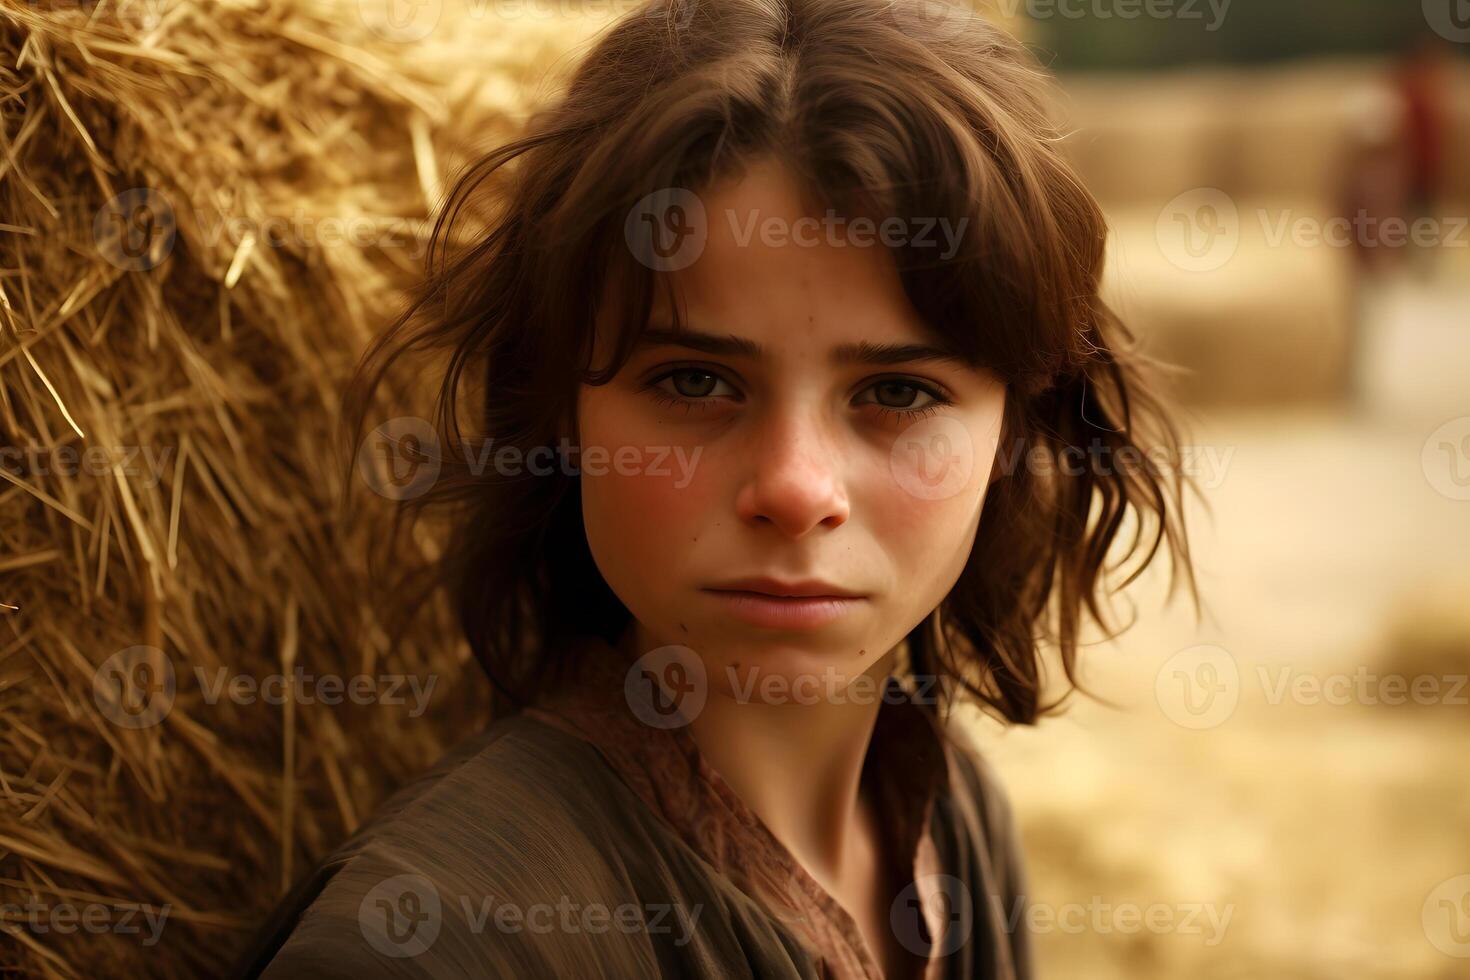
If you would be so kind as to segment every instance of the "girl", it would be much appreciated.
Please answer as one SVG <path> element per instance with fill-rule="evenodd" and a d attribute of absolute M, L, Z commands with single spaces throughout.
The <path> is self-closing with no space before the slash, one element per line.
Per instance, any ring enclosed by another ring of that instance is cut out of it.
<path fill-rule="evenodd" d="M 408 505 L 455 501 L 458 527 L 443 562 L 470 645 L 496 690 L 496 720 L 394 798 L 296 890 L 244 964 L 265 977 L 1030 977 L 1023 877 L 1008 806 L 988 767 L 949 719 L 956 705 L 975 702 L 1007 722 L 1031 724 L 1045 711 L 1040 647 L 1053 645 L 1070 683 L 1083 618 L 1102 622 L 1106 563 L 1126 521 L 1135 533 L 1111 557 L 1146 565 L 1163 546 L 1188 571 L 1178 480 L 1148 462 L 1179 443 L 1122 328 L 1098 297 L 1106 231 L 1099 209 L 1058 154 L 1040 102 L 1043 77 L 1019 43 L 966 11 L 905 0 L 656 0 L 619 20 L 582 61 L 564 97 L 460 180 L 437 224 L 427 280 L 402 319 L 369 350 L 351 408 L 359 421 L 388 364 L 406 351 L 445 351 L 437 441 L 468 450 L 434 454 L 435 481 Z M 465 208 L 491 176 L 500 184 L 488 228 L 451 250 Z M 475 443 L 459 431 L 461 394 L 473 394 Z"/>

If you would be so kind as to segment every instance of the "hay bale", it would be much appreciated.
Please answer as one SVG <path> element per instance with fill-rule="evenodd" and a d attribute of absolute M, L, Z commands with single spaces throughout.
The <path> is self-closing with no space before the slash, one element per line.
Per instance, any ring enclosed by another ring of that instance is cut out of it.
<path fill-rule="evenodd" d="M 199 0 L 39 5 L 0 0 L 0 450 L 0 858 L 0 968 L 23 975 L 59 977 L 216 975 L 289 882 L 359 822 L 405 775 L 419 770 L 484 717 L 483 687 L 442 599 L 425 602 L 408 632 L 393 640 L 382 588 L 365 570 L 391 505 L 360 488 L 345 509 L 346 472 L 337 433 L 341 382 L 418 267 L 428 217 L 452 167 L 479 142 L 510 130 L 523 110 L 514 93 L 560 43 L 555 22 L 523 21 L 519 35 L 492 23 L 406 45 L 374 33 L 355 3 Z M 298 667 L 314 678 L 396 675 L 434 684 L 426 711 L 413 720 L 378 682 L 370 705 L 318 686 L 314 704 L 218 684 L 293 675 Z M 402 382 L 385 387 L 380 418 L 404 414 L 423 392 Z M 416 531 L 425 566 L 435 557 L 435 536 Z"/>

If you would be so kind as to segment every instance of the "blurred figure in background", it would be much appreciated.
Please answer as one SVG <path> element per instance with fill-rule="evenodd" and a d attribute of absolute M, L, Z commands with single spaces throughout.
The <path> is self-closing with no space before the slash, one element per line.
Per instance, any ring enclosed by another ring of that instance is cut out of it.
<path fill-rule="evenodd" d="M 1345 160 L 1340 210 L 1350 229 L 1352 266 L 1348 279 L 1350 318 L 1347 342 L 1348 395 L 1355 404 L 1363 398 L 1365 384 L 1363 354 L 1367 334 L 1381 306 L 1382 297 L 1404 257 L 1403 248 L 1386 248 L 1380 236 L 1386 219 L 1406 217 L 1409 204 L 1410 171 L 1413 166 L 1405 131 L 1406 114 L 1393 89 L 1375 82 L 1352 93 L 1346 101 Z"/>
<path fill-rule="evenodd" d="M 1401 102 L 1403 121 L 1403 140 L 1407 158 L 1407 211 L 1404 216 L 1412 224 L 1417 218 L 1437 216 L 1437 204 L 1441 182 L 1446 128 L 1445 95 L 1448 86 L 1445 42 L 1432 35 L 1423 38 L 1402 57 L 1395 74 L 1396 87 Z M 1418 269 L 1425 273 L 1432 271 L 1435 250 L 1410 243 Z"/>

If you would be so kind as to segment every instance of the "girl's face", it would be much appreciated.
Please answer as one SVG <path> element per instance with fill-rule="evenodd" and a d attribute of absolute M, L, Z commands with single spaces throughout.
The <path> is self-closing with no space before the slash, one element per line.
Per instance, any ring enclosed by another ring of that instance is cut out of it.
<path fill-rule="evenodd" d="M 895 265 L 879 236 L 807 216 L 786 170 L 766 161 L 703 196 L 709 236 L 697 262 L 671 274 L 686 328 L 678 337 L 653 334 L 670 323 L 668 305 L 657 301 L 648 341 L 607 385 L 580 387 L 578 405 L 583 513 L 591 551 L 603 576 L 635 618 L 633 643 L 639 655 L 668 644 L 690 647 L 700 655 L 712 691 L 773 692 L 792 701 L 825 693 L 870 669 L 937 606 L 956 582 L 971 550 L 999 441 L 1005 392 L 997 376 L 950 358 L 905 298 Z M 791 591 L 824 594 L 828 597 L 778 598 Z M 599 359 L 609 336 L 606 322 L 599 331 Z"/>

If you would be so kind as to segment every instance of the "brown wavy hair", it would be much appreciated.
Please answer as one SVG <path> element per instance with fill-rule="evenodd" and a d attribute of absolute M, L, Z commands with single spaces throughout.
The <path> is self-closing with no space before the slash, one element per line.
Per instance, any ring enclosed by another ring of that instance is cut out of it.
<path fill-rule="evenodd" d="M 393 362 L 410 351 L 440 358 L 433 426 L 441 446 L 473 445 L 463 432 L 525 451 L 556 444 L 575 418 L 577 384 L 605 384 L 626 361 L 666 279 L 632 254 L 624 223 L 634 203 L 663 188 L 703 189 L 759 158 L 775 157 L 797 175 L 814 200 L 848 213 L 968 219 L 959 252 L 943 261 L 915 244 L 891 249 L 909 299 L 933 330 L 1008 384 L 1000 476 L 988 493 L 970 560 L 950 594 L 907 638 L 912 671 L 946 677 L 1006 721 L 1030 723 L 1057 704 L 1044 702 L 1044 650 L 1057 652 L 1071 690 L 1084 616 L 1107 629 L 1108 599 L 1168 546 L 1172 595 L 1181 567 L 1198 604 L 1181 510 L 1187 476 L 1157 459 L 1178 460 L 1180 435 L 1158 392 L 1158 370 L 1099 296 L 1106 228 L 1099 207 L 1063 159 L 1045 106 L 1049 78 L 1019 41 L 966 10 L 918 0 L 654 0 L 613 23 L 578 64 L 562 97 L 529 119 L 525 133 L 462 171 L 435 222 L 423 278 L 400 317 L 366 351 L 346 396 L 347 443 L 357 447 L 374 391 Z M 449 587 L 469 645 L 500 697 L 522 704 L 560 673 L 558 637 L 587 632 L 614 641 L 631 616 L 600 575 L 588 548 L 576 475 L 508 476 L 446 451 L 431 489 L 401 504 L 394 528 L 431 508 L 447 516 L 450 534 L 424 585 Z M 604 283 L 617 282 L 619 337 L 613 361 L 602 373 L 591 370 L 592 334 Z M 416 594 L 396 586 L 390 600 L 411 615 Z"/>

